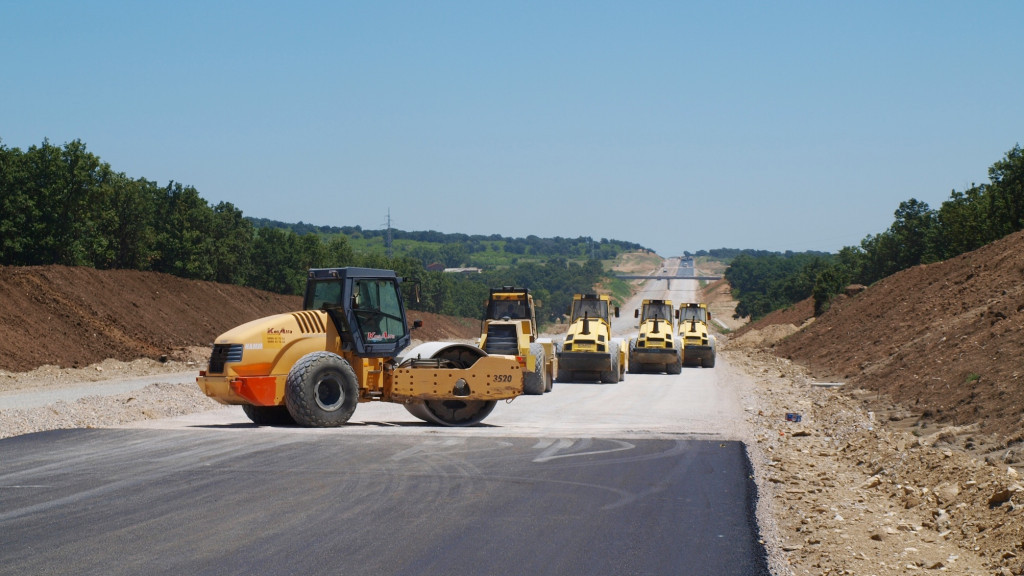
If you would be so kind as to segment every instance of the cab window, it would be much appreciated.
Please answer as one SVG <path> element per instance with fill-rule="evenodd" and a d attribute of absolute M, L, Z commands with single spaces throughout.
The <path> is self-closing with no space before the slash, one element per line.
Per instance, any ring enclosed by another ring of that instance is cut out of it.
<path fill-rule="evenodd" d="M 586 317 L 593 318 L 607 318 L 608 314 L 607 302 L 603 300 L 579 300 L 574 303 L 574 308 L 572 316 L 573 319 Z"/>
<path fill-rule="evenodd" d="M 342 287 L 340 281 L 320 281 L 315 284 L 312 297 L 312 302 L 307 304 L 306 308 L 313 310 L 320 310 L 341 305 L 341 291 Z"/>
<path fill-rule="evenodd" d="M 681 319 L 690 320 L 696 319 L 698 321 L 706 321 L 706 311 L 704 308 L 694 307 L 687 307 L 682 310 Z"/>
<path fill-rule="evenodd" d="M 370 343 L 378 343 L 393 342 L 405 336 L 405 330 L 397 283 L 388 280 L 369 279 L 365 280 L 356 280 L 353 285 L 352 308 L 358 324 L 358 328 L 365 342 Z"/>
<path fill-rule="evenodd" d="M 513 319 L 519 319 L 527 317 L 524 303 L 516 300 L 496 300 L 491 303 L 491 311 L 489 315 L 490 319 L 499 319 L 506 317 Z"/>
<path fill-rule="evenodd" d="M 652 319 L 657 318 L 663 320 L 669 320 L 672 316 L 671 308 L 666 304 L 649 304 L 645 306 L 643 317 L 646 319 Z"/>

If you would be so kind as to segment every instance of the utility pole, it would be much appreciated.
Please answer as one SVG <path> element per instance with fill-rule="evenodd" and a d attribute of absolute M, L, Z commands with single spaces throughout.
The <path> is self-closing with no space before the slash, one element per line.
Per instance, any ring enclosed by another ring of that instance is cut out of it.
<path fill-rule="evenodd" d="M 387 224 L 386 222 L 387 229 L 385 241 L 387 258 L 392 259 L 393 252 L 392 249 L 392 234 L 391 223 L 390 208 L 388 208 L 387 217 Z"/>

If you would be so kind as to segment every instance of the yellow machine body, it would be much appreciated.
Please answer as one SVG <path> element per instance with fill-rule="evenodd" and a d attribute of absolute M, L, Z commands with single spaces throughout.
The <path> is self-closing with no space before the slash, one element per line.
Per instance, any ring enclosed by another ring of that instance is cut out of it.
<path fill-rule="evenodd" d="M 678 334 L 682 341 L 683 349 L 683 361 L 685 365 L 711 368 L 715 366 L 717 341 L 714 335 L 709 332 L 709 323 L 711 319 L 711 314 L 705 303 L 682 303 L 678 310 Z"/>
<path fill-rule="evenodd" d="M 558 359 L 558 381 L 570 381 L 574 379 L 598 380 L 604 383 L 612 383 L 622 381 L 628 366 L 628 349 L 621 340 L 612 337 L 611 315 L 620 316 L 618 307 L 613 308 L 609 296 L 602 294 L 575 294 L 569 312 L 570 324 L 560 350 L 556 355 Z"/>
<path fill-rule="evenodd" d="M 480 337 L 477 346 L 489 354 L 515 355 L 524 370 L 524 394 L 539 395 L 552 390 L 558 364 L 554 342 L 549 338 L 540 338 L 534 300 L 528 288 L 504 287 L 491 289 L 485 308 Z"/>
<path fill-rule="evenodd" d="M 637 336 L 630 340 L 629 357 L 629 372 L 663 372 L 671 374 L 680 374 L 682 365 L 682 339 L 675 334 L 674 318 L 678 317 L 678 311 L 674 309 L 671 300 L 653 299 L 644 299 L 640 309 L 635 310 L 634 316 L 640 319 Z"/>

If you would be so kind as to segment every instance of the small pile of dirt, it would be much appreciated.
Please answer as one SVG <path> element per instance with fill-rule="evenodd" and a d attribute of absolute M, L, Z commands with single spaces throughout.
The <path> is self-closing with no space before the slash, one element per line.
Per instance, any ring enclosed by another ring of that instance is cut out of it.
<path fill-rule="evenodd" d="M 771 312 L 763 318 L 755 322 L 747 324 L 738 330 L 733 334 L 733 338 L 739 337 L 751 330 L 761 330 L 767 326 L 790 325 L 795 328 L 799 328 L 805 325 L 809 319 L 814 318 L 814 309 L 813 300 L 808 298 L 789 307 Z"/>
<path fill-rule="evenodd" d="M 798 331 L 798 327 L 788 323 L 782 323 L 780 324 L 771 324 L 759 329 L 752 329 L 744 330 L 742 334 L 737 336 L 731 336 L 728 341 L 730 348 L 760 348 L 773 345 Z"/>

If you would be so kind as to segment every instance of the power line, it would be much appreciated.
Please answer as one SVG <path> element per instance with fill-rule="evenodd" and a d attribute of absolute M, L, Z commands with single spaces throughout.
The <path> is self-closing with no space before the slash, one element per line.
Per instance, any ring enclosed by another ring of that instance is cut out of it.
<path fill-rule="evenodd" d="M 387 229 L 385 240 L 387 258 L 390 260 L 393 256 L 392 243 L 392 232 L 391 221 L 390 208 L 388 208 L 386 224 L 386 231 Z"/>

